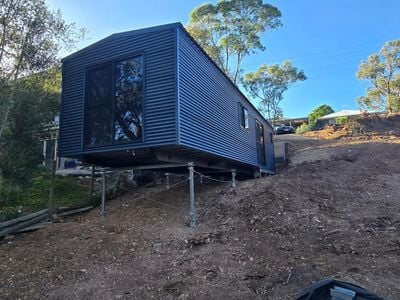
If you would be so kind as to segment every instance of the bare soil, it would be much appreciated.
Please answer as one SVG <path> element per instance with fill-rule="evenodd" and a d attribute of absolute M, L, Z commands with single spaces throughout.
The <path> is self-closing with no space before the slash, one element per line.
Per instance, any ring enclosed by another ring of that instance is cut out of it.
<path fill-rule="evenodd" d="M 107 218 L 101 219 L 98 208 L 84 215 L 70 218 L 35 232 L 7 238 L 0 243 L 0 298 L 7 299 L 262 299 L 292 299 L 307 285 L 322 278 L 331 277 L 355 283 L 389 299 L 400 299 L 400 138 L 350 138 L 330 141 L 293 136 L 278 137 L 289 140 L 291 162 L 276 175 L 255 180 L 241 181 L 235 189 L 224 184 L 196 183 L 196 198 L 198 226 L 194 231 L 188 227 L 188 186 L 179 186 L 168 191 L 162 191 L 163 186 L 137 189 L 135 193 L 109 201 Z"/>

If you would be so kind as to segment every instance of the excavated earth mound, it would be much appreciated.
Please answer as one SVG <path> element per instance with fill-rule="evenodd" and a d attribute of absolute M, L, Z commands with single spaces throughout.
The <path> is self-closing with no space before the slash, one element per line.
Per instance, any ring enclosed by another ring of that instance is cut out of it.
<path fill-rule="evenodd" d="M 134 193 L 109 201 L 106 219 L 101 219 L 98 210 L 54 224 L 36 232 L 9 237 L 0 243 L 0 294 L 3 299 L 241 299 L 291 299 L 311 282 L 330 277 L 358 284 L 382 296 L 397 299 L 400 295 L 400 139 L 349 139 L 336 141 L 283 137 L 289 139 L 291 162 L 276 175 L 255 180 L 241 181 L 235 189 L 223 184 L 217 185 L 207 181 L 202 185 L 196 182 L 196 199 L 198 226 L 194 231 L 188 227 L 188 205 L 187 186 L 180 186 L 164 192 L 162 186 L 139 188 Z"/>

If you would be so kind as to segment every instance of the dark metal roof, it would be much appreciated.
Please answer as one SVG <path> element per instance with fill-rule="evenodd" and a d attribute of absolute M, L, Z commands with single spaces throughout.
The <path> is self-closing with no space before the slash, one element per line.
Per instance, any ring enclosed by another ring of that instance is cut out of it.
<path fill-rule="evenodd" d="M 82 54 L 91 49 L 118 38 L 123 37 L 136 35 L 140 35 L 146 33 L 154 32 L 168 29 L 172 29 L 177 27 L 179 26 L 183 27 L 183 25 L 179 22 L 175 22 L 177 23 L 173 23 L 162 25 L 161 25 L 145 28 L 133 30 L 119 33 L 115 33 L 92 44 L 84 48 L 65 57 L 60 62 L 64 62 L 81 54 Z"/>

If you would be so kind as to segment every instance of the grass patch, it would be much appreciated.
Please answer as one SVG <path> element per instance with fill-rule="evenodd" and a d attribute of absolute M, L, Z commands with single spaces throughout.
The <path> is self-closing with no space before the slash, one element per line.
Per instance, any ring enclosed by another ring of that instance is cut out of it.
<path fill-rule="evenodd" d="M 0 222 L 17 217 L 22 214 L 27 213 L 34 212 L 48 207 L 49 192 L 50 186 L 51 173 L 48 169 L 40 168 L 34 175 L 29 186 L 22 187 L 10 185 L 8 182 L 3 180 L 0 192 Z M 70 177 L 56 176 L 55 180 L 54 199 L 54 208 L 61 207 L 71 207 L 89 204 L 89 189 L 87 185 L 82 183 L 78 178 Z"/>

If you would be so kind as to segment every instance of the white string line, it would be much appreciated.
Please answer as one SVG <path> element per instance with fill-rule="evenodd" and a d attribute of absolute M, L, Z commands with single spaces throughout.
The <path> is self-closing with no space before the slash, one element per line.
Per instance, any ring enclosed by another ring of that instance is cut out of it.
<path fill-rule="evenodd" d="M 150 197 L 165 191 L 169 189 L 164 189 L 142 196 L 138 197 L 132 200 L 132 201 L 143 200 L 141 199 L 146 199 L 164 206 L 171 208 L 175 210 L 180 211 L 180 209 L 178 208 L 153 199 L 149 198 Z M 188 178 L 185 178 L 185 179 L 178 182 L 174 184 L 169 187 L 170 188 L 174 187 L 188 180 Z M 119 187 L 122 189 L 132 193 L 137 193 L 134 191 L 123 187 Z"/>
<path fill-rule="evenodd" d="M 189 180 L 189 177 L 186 177 L 186 178 L 172 185 L 171 184 L 167 190 L 167 188 L 142 196 L 136 198 L 131 201 L 136 201 L 144 199 L 146 199 L 153 202 L 173 209 L 177 211 L 181 210 L 178 208 L 150 198 L 151 197 L 174 187 L 175 187 L 180 184 Z M 207 176 L 197 171 L 194 170 L 192 171 L 202 177 L 218 182 L 225 183 L 231 183 L 231 181 L 227 181 L 215 179 L 209 176 Z M 136 191 L 131 190 L 121 186 L 120 188 L 131 193 L 136 193 Z M 180 175 L 183 176 L 187 176 L 185 175 Z"/>
<path fill-rule="evenodd" d="M 220 180 L 212 178 L 213 177 L 207 176 L 205 175 L 200 173 L 200 172 L 193 170 L 193 172 L 201 176 L 202 177 L 218 182 L 225 183 L 231 183 L 231 181 Z"/>
<path fill-rule="evenodd" d="M 169 186 L 169 188 L 175 187 L 176 186 L 190 179 L 187 177 L 186 178 L 174 184 Z"/>
<path fill-rule="evenodd" d="M 182 177 L 187 177 L 187 175 L 181 174 L 171 173 L 167 173 L 169 174 L 165 174 L 165 176 L 169 176 Z"/>

